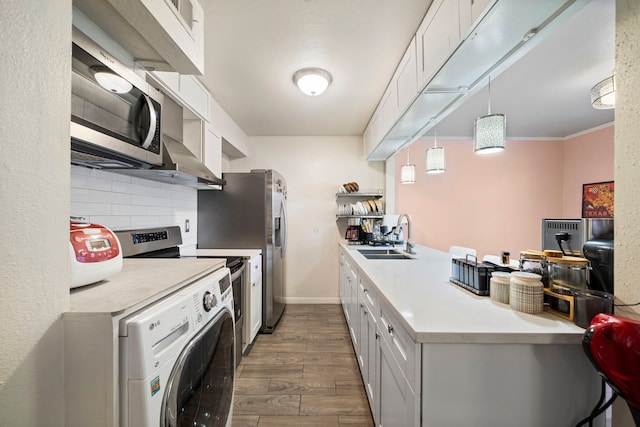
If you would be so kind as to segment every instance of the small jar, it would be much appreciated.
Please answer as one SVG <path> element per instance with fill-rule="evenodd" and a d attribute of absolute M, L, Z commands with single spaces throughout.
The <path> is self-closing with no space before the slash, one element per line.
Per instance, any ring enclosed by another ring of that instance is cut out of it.
<path fill-rule="evenodd" d="M 502 251 L 501 254 L 501 263 L 507 265 L 510 263 L 510 252 L 506 251 Z"/>
<path fill-rule="evenodd" d="M 497 302 L 505 304 L 509 304 L 510 287 L 510 283 L 511 273 L 495 271 L 491 273 L 490 286 L 490 299 Z"/>
<path fill-rule="evenodd" d="M 509 303 L 511 308 L 517 311 L 533 314 L 541 313 L 543 310 L 544 288 L 541 275 L 525 272 L 512 272 L 510 280 L 510 290 Z"/>
<path fill-rule="evenodd" d="M 552 290 L 557 289 L 553 291 L 559 293 L 557 290 L 569 288 L 581 291 L 586 291 L 588 286 L 588 271 L 590 270 L 589 261 L 585 258 L 569 256 L 559 258 L 553 258 L 549 260 L 549 265 L 550 277 L 552 284 Z"/>
<path fill-rule="evenodd" d="M 545 288 L 549 287 L 551 282 L 549 270 L 548 259 L 543 255 L 526 251 L 520 252 L 519 267 L 520 271 L 532 273 L 540 275 L 543 284 Z"/>

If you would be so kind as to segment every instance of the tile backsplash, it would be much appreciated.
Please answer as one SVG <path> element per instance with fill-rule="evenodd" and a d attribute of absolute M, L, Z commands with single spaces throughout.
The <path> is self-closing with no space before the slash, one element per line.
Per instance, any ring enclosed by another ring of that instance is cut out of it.
<path fill-rule="evenodd" d="M 195 246 L 197 242 L 197 190 L 183 186 L 147 180 L 109 172 L 71 165 L 71 215 L 82 217 L 91 222 L 103 225 L 115 230 L 173 225 L 181 226 L 183 246 Z M 189 220 L 189 232 L 185 232 L 185 220 Z"/>

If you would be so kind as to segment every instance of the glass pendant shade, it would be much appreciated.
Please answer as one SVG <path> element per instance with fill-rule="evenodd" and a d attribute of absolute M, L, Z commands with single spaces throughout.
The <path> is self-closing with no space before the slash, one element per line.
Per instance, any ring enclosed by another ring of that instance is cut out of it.
<path fill-rule="evenodd" d="M 444 147 L 433 147 L 426 150 L 426 173 L 431 174 L 443 173 L 446 169 L 445 155 L 445 151 Z"/>
<path fill-rule="evenodd" d="M 401 167 L 401 178 L 400 180 L 402 184 L 411 184 L 415 183 L 415 165 L 411 164 L 406 164 Z"/>
<path fill-rule="evenodd" d="M 504 150 L 506 139 L 506 118 L 504 114 L 488 114 L 490 115 L 480 116 L 475 120 L 474 129 L 474 151 L 478 154 L 486 154 L 498 152 Z"/>
<path fill-rule="evenodd" d="M 591 90 L 591 101 L 593 108 L 600 109 L 610 109 L 615 108 L 615 74 L 597 83 Z"/>

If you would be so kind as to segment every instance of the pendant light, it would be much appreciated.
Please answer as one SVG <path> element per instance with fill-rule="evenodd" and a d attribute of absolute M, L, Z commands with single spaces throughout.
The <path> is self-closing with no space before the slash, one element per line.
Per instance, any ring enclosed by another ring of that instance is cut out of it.
<path fill-rule="evenodd" d="M 474 126 L 474 152 L 478 154 L 486 154 L 498 152 L 504 150 L 506 139 L 506 118 L 504 114 L 491 114 L 491 99 L 490 78 L 489 76 L 488 93 L 488 114 L 480 117 L 476 118 Z"/>
<path fill-rule="evenodd" d="M 437 147 L 437 133 L 436 124 L 434 124 L 434 147 L 426 149 L 426 174 L 436 174 L 445 172 L 446 168 L 445 155 L 445 151 L 444 147 Z"/>
<path fill-rule="evenodd" d="M 612 75 L 594 85 L 591 90 L 591 102 L 594 109 L 610 109 L 615 108 L 615 73 Z"/>
<path fill-rule="evenodd" d="M 401 175 L 400 182 L 403 184 L 411 184 L 415 183 L 415 165 L 409 163 L 409 147 L 407 147 L 407 163 L 401 167 Z"/>

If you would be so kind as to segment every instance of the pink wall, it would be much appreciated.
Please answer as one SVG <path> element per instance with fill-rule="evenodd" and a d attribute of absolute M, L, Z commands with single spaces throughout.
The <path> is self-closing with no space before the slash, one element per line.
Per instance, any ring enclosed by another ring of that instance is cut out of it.
<path fill-rule="evenodd" d="M 614 126 L 610 126 L 590 133 L 566 140 L 564 144 L 563 169 L 563 216 L 569 218 L 581 218 L 581 208 L 582 184 L 614 180 Z"/>
<path fill-rule="evenodd" d="M 539 249 L 541 244 L 541 218 L 580 216 L 580 194 L 583 183 L 609 179 L 600 177 L 609 173 L 613 176 L 613 127 L 564 141 L 552 140 L 509 140 L 505 152 L 483 156 L 474 154 L 471 140 L 438 140 L 438 144 L 444 146 L 446 151 L 447 172 L 437 175 L 427 175 L 424 171 L 426 148 L 433 145 L 433 138 L 418 140 L 409 147 L 410 160 L 416 165 L 416 183 L 411 185 L 400 184 L 396 179 L 396 213 L 408 212 L 412 219 L 412 237 L 417 243 L 446 251 L 452 245 L 476 248 L 479 258 L 487 254 L 498 254 L 505 249 L 515 256 L 524 249 Z M 406 161 L 407 151 L 402 149 L 395 158 L 396 172 L 399 178 L 400 168 Z M 565 187 L 571 194 L 578 185 L 577 205 L 573 209 L 565 211 L 565 207 L 573 204 L 574 195 L 568 200 L 564 197 Z M 602 140 L 607 140 L 605 144 L 597 144 Z"/>

